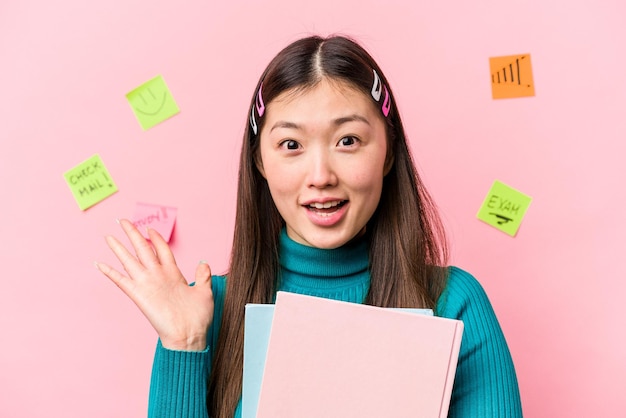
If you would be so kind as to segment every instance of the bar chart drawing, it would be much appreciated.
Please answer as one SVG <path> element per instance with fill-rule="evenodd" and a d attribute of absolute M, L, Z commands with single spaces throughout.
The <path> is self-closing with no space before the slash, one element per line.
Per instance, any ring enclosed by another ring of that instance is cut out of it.
<path fill-rule="evenodd" d="M 492 92 L 493 99 L 523 97 L 534 96 L 535 94 L 530 54 L 495 57 L 490 57 L 490 64 Z"/>

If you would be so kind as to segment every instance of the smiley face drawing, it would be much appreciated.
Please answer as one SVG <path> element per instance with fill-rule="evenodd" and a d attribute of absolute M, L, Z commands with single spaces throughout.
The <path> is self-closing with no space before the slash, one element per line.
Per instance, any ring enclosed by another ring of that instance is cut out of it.
<path fill-rule="evenodd" d="M 179 113 L 179 109 L 161 75 L 159 75 L 131 91 L 125 95 L 133 110 L 135 115 L 143 129 L 146 130 L 167 119 Z"/>

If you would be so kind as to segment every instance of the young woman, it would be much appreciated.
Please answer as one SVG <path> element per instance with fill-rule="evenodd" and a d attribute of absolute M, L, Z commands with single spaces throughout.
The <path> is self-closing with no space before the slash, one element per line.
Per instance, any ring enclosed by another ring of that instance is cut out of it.
<path fill-rule="evenodd" d="M 119 222 L 134 247 L 134 255 L 112 236 L 106 241 L 123 265 L 127 276 L 102 263 L 96 266 L 137 304 L 159 335 L 151 382 L 149 410 L 150 417 L 240 417 L 241 409 L 244 307 L 246 303 L 272 303 L 278 290 L 386 307 L 432 307 L 436 315 L 462 320 L 465 327 L 449 413 L 449 417 L 521 417 L 521 404 L 513 363 L 502 332 L 486 294 L 474 277 L 456 267 L 447 267 L 447 251 L 443 230 L 436 209 L 418 176 L 407 147 L 406 136 L 390 86 L 377 64 L 363 48 L 343 36 L 309 37 L 290 44 L 273 59 L 261 77 L 252 98 L 241 152 L 235 229 L 230 268 L 226 276 L 212 276 L 207 263 L 198 265 L 194 286 L 189 286 L 176 265 L 171 250 L 155 230 L 148 231 L 152 247 L 127 219 Z"/>

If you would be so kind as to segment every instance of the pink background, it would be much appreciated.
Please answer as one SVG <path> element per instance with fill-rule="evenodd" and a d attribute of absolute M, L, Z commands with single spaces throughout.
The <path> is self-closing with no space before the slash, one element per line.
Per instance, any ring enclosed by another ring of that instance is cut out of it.
<path fill-rule="evenodd" d="M 238 153 L 249 101 L 258 76 L 271 57 L 289 42 L 305 34 L 341 32 L 355 36 L 380 62 L 394 89 L 420 170 L 440 206 L 452 241 L 453 262 L 475 274 L 487 289 L 507 337 L 515 361 L 526 417 L 609 417 L 622 415 L 626 404 L 626 330 L 623 311 L 626 270 L 619 260 L 626 250 L 623 189 L 626 128 L 626 85 L 623 81 L 626 7 L 622 0 L 486 1 L 288 1 L 246 2 L 114 0 L 104 2 L 4 0 L 0 3 L 0 175 L 3 188 L 0 264 L 3 270 L 0 297 L 0 417 L 144 417 L 156 334 L 129 300 L 93 268 L 93 260 L 115 262 L 103 241 L 104 234 L 120 234 L 114 219 L 131 216 L 136 201 L 179 207 L 172 245 L 180 267 L 190 278 L 199 259 L 209 260 L 216 274 L 226 269 L 232 233 Z M 515 239 L 474 218 L 494 178 L 531 195 L 534 200 Z M 490 91 L 489 56 L 531 53 L 537 97 L 494 101 Z M 182 110 L 180 114 L 148 131 L 141 131 L 124 94 L 161 73 Z M 95 153 L 100 154 L 120 192 L 81 213 L 62 174 Z"/>

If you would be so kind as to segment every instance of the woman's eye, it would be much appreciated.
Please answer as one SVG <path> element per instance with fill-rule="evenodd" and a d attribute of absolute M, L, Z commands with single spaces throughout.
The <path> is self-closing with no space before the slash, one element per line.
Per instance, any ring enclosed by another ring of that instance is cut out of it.
<path fill-rule="evenodd" d="M 299 148 L 299 144 L 297 141 L 293 140 L 286 140 L 281 143 L 280 146 L 289 150 L 296 150 Z"/>
<path fill-rule="evenodd" d="M 348 136 L 344 137 L 339 141 L 339 145 L 344 146 L 351 146 L 355 144 L 358 140 L 356 137 L 352 136 Z"/>

